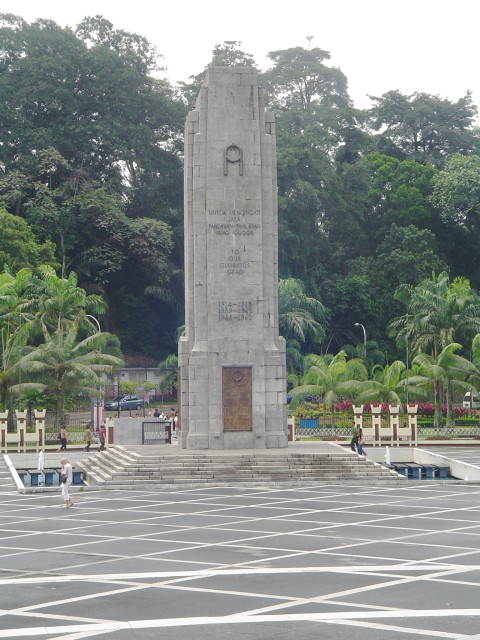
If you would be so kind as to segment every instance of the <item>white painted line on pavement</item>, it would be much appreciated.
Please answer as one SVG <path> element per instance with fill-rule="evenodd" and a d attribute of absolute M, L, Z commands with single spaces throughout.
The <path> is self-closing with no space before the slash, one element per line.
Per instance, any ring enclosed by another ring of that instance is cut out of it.
<path fill-rule="evenodd" d="M 207 625 L 257 624 L 261 623 L 316 622 L 320 623 L 345 624 L 351 623 L 371 627 L 372 625 L 361 621 L 395 618 L 405 619 L 416 618 L 462 617 L 480 617 L 480 609 L 417 610 L 410 610 L 367 612 L 341 612 L 275 615 L 246 616 L 242 614 L 228 616 L 180 618 L 149 620 L 138 620 L 134 621 L 91 624 L 87 625 L 83 624 L 48 627 L 32 627 L 4 630 L 0 630 L 0 638 L 6 638 L 77 633 L 109 632 L 126 629 L 131 630 Z M 436 631 L 437 637 L 442 638 L 469 638 L 469 636 Z M 404 631 L 403 627 L 390 627 L 390 630 Z M 433 635 L 431 631 L 425 629 L 425 635 Z M 422 635 L 422 630 L 414 629 L 415 633 Z"/>

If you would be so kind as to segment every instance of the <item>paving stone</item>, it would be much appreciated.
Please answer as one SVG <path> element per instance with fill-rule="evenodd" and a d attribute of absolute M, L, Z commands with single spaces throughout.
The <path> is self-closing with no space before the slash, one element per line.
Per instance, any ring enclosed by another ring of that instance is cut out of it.
<path fill-rule="evenodd" d="M 59 494 L 2 496 L 0 551 L 0 599 L 4 613 L 0 618 L 0 637 L 90 637 L 121 640 L 126 638 L 184 640 L 187 633 L 198 639 L 251 638 L 285 640 L 298 637 L 363 640 L 401 640 L 475 635 L 480 627 L 480 554 L 478 543 L 479 487 L 435 484 L 423 492 L 413 485 L 396 490 L 346 485 L 286 488 L 218 487 L 171 491 L 102 491 L 78 495 L 74 510 L 59 509 Z M 65 537 L 70 546 L 54 551 Z M 203 620 L 190 625 L 192 615 Z"/>

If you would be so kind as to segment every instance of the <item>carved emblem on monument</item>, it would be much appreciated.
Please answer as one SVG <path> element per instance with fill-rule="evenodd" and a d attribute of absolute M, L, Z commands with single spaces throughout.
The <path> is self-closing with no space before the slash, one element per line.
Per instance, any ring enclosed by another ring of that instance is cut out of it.
<path fill-rule="evenodd" d="M 224 175 L 227 176 L 228 174 L 228 164 L 239 164 L 239 175 L 243 177 L 243 151 L 237 144 L 232 144 L 225 148 L 224 155 Z"/>

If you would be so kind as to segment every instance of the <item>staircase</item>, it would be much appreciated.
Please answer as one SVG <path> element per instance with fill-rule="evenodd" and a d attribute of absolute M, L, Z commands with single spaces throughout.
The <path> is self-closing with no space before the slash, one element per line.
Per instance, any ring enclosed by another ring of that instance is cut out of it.
<path fill-rule="evenodd" d="M 11 474 L 9 469 L 5 462 L 3 455 L 0 455 L 0 493 L 17 491 L 17 488 Z"/>
<path fill-rule="evenodd" d="M 314 453 L 254 453 L 234 455 L 224 455 L 217 453 L 182 453 L 168 454 L 149 452 L 146 447 L 141 451 L 132 451 L 120 446 L 114 446 L 80 461 L 78 466 L 83 468 L 87 485 L 111 489 L 151 489 L 182 486 L 197 487 L 222 484 L 255 485 L 278 483 L 305 484 L 319 483 L 402 484 L 406 481 L 405 477 L 357 454 L 346 451 L 332 454 Z"/>

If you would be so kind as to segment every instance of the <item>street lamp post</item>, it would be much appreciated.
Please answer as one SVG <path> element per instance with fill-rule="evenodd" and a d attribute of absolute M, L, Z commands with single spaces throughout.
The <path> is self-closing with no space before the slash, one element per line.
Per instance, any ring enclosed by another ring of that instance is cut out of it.
<path fill-rule="evenodd" d="M 101 329 L 100 324 L 97 318 L 96 318 L 92 315 L 86 314 L 86 318 L 87 317 L 93 320 L 96 324 L 97 328 L 97 332 L 100 333 L 101 333 Z"/>
<path fill-rule="evenodd" d="M 364 340 L 364 359 L 366 359 L 366 331 L 364 325 L 360 323 L 356 322 L 354 326 L 358 326 L 362 327 Z"/>
<path fill-rule="evenodd" d="M 100 425 L 100 408 L 102 399 L 101 388 L 100 386 L 99 389 L 100 397 L 96 399 L 95 405 L 96 409 L 96 415 L 95 413 L 96 420 L 93 422 L 96 423 L 96 430 L 98 430 Z M 100 324 L 97 318 L 90 314 L 86 314 L 86 316 L 94 321 L 96 325 L 98 333 L 101 333 L 101 329 Z"/>

